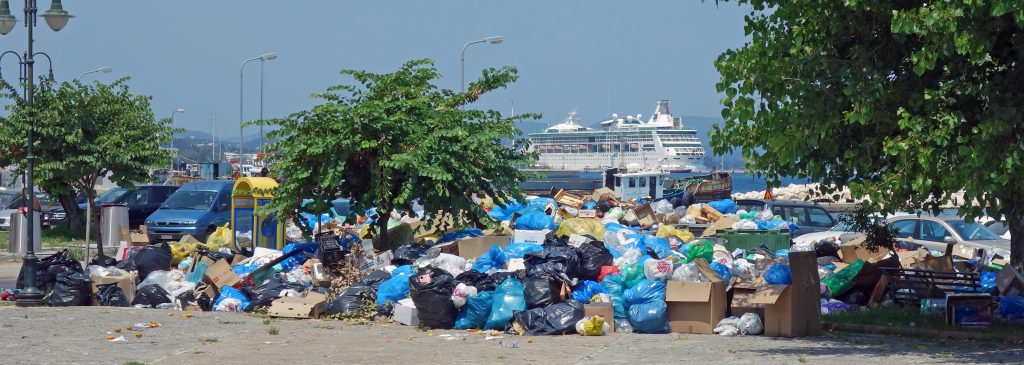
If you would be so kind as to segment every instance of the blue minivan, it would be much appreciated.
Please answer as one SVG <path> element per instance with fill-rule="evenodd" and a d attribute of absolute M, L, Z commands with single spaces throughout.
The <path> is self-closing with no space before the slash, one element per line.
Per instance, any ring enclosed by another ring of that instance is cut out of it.
<path fill-rule="evenodd" d="M 235 180 L 212 180 L 191 182 L 182 186 L 169 197 L 145 222 L 150 242 L 176 241 L 187 235 L 191 235 L 202 242 L 219 227 L 229 222 L 231 214 L 231 195 Z"/>

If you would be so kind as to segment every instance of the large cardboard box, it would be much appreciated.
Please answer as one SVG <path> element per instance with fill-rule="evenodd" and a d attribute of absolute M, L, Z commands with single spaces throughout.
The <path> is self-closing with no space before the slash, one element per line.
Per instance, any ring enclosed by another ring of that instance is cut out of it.
<path fill-rule="evenodd" d="M 92 287 L 91 288 L 93 295 L 90 297 L 92 298 L 91 305 L 99 305 L 99 300 L 97 296 L 99 292 L 98 286 L 110 284 L 115 284 L 122 289 L 129 302 L 133 301 L 136 289 L 137 272 L 131 271 L 126 274 L 114 276 L 91 276 L 90 279 Z"/>
<path fill-rule="evenodd" d="M 546 237 L 552 230 L 526 230 L 516 229 L 512 238 L 512 242 L 519 243 L 528 243 L 543 244 Z"/>
<path fill-rule="evenodd" d="M 873 252 L 868 250 L 865 243 L 866 239 L 866 236 L 861 236 L 853 239 L 849 242 L 840 246 L 840 255 L 843 262 L 847 263 L 851 263 L 858 259 L 871 263 L 880 261 L 889 255 L 890 251 L 887 248 L 879 247 L 877 251 Z"/>
<path fill-rule="evenodd" d="M 1024 275 L 1023 275 L 1012 267 L 1006 266 L 1001 270 L 997 276 L 996 282 L 1000 295 L 1005 296 L 1017 296 L 1024 295 Z"/>
<path fill-rule="evenodd" d="M 611 324 L 612 333 L 615 331 L 614 320 L 614 309 L 612 303 L 593 303 L 584 305 L 584 317 L 597 315 L 602 317 L 606 323 Z"/>
<path fill-rule="evenodd" d="M 792 280 L 792 285 L 768 285 L 757 290 L 750 303 L 765 305 L 764 328 L 764 335 L 769 336 L 800 337 L 817 335 L 821 333 L 820 304 L 820 288 L 815 252 L 790 252 L 790 264 Z"/>
<path fill-rule="evenodd" d="M 668 281 L 666 287 L 666 300 L 668 307 L 669 324 L 673 332 L 701 334 L 712 334 L 715 327 L 725 316 L 727 307 L 726 294 L 726 284 L 702 258 L 695 261 L 700 271 L 711 281 L 704 282 Z"/>
<path fill-rule="evenodd" d="M 511 237 L 507 236 L 481 236 L 481 237 L 465 238 L 457 241 L 458 251 L 458 256 L 468 259 L 474 259 L 478 258 L 496 244 L 503 248 L 509 245 L 511 241 Z"/>
<path fill-rule="evenodd" d="M 317 319 L 324 313 L 327 299 L 326 295 L 314 291 L 310 291 L 299 297 L 283 297 L 273 301 L 267 312 L 271 317 L 302 318 L 306 318 Z"/>
<path fill-rule="evenodd" d="M 731 316 L 740 317 L 744 314 L 749 313 L 756 313 L 760 318 L 764 318 L 765 312 L 765 305 L 752 303 L 751 301 L 754 297 L 758 289 L 766 285 L 762 278 L 758 280 L 735 280 L 731 290 L 731 295 L 729 315 Z"/>
<path fill-rule="evenodd" d="M 952 255 L 962 258 L 966 260 L 971 260 L 978 259 L 982 256 L 978 253 L 979 250 L 972 247 L 961 244 L 953 245 L 953 250 Z"/>
<path fill-rule="evenodd" d="M 633 210 L 634 214 L 635 214 L 639 224 L 642 228 L 646 228 L 658 223 L 660 223 L 657 218 L 653 209 L 648 202 L 638 207 Z"/>
<path fill-rule="evenodd" d="M 205 278 L 219 289 L 225 286 L 233 286 L 239 283 L 241 280 L 231 269 L 231 267 L 226 260 L 222 259 L 209 265 L 205 273 Z M 207 262 L 206 260 L 202 260 L 203 262 Z"/>

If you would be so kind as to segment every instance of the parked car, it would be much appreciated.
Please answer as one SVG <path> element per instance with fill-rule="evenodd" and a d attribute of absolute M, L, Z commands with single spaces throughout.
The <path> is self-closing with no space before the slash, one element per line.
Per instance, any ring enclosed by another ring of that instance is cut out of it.
<path fill-rule="evenodd" d="M 127 188 L 118 187 L 116 188 L 110 189 L 96 197 L 95 201 L 95 205 L 97 209 L 104 204 L 108 204 L 116 202 L 117 200 L 121 198 L 131 190 Z M 82 201 L 78 203 L 78 205 L 80 210 L 84 212 L 87 208 L 86 201 Z"/>
<path fill-rule="evenodd" d="M 1011 235 L 1009 231 L 1009 228 L 1006 222 L 1002 220 L 990 219 L 986 221 L 979 221 L 984 225 L 991 231 L 1002 238 L 1007 240 L 1011 239 Z"/>
<path fill-rule="evenodd" d="M 21 206 L 21 197 L 18 191 L 14 190 L 4 190 L 0 192 L 0 230 L 10 230 L 10 224 L 11 226 L 10 218 L 11 214 L 16 213 Z"/>
<path fill-rule="evenodd" d="M 234 180 L 215 180 L 190 182 L 182 186 L 176 191 L 151 215 L 145 221 L 150 242 L 175 241 L 186 235 L 191 235 L 199 240 L 203 241 L 220 226 L 222 226 L 230 220 L 231 195 Z"/>
<path fill-rule="evenodd" d="M 945 251 L 948 244 L 959 244 L 975 250 L 983 250 L 1009 259 L 1010 241 L 997 236 L 981 223 L 969 223 L 960 217 L 952 216 L 926 216 L 906 215 L 887 219 L 885 223 L 895 230 L 899 248 L 914 250 L 922 246 L 935 251 Z"/>
<path fill-rule="evenodd" d="M 768 210 L 795 224 L 801 228 L 797 232 L 793 232 L 794 237 L 795 236 L 816 232 L 826 231 L 837 224 L 836 219 L 822 207 L 814 202 L 795 200 L 775 200 L 753 199 L 737 200 L 737 208 L 750 212 Z"/>
<path fill-rule="evenodd" d="M 132 229 L 145 224 L 146 218 L 158 209 L 169 196 L 178 189 L 178 186 L 156 185 L 143 185 L 133 189 L 125 188 L 118 188 L 112 189 L 102 194 L 96 198 L 96 206 L 97 212 L 93 212 L 95 218 L 99 216 L 102 205 L 109 204 L 124 204 L 128 206 L 129 220 L 129 225 Z M 80 204 L 79 208 L 85 211 L 85 204 Z"/>
<path fill-rule="evenodd" d="M 11 225 L 10 218 L 11 214 L 17 213 L 24 205 L 24 199 L 19 191 L 15 190 L 4 190 L 0 192 L 0 230 L 9 230 Z M 39 200 L 42 211 L 40 218 L 41 228 L 51 228 L 67 217 L 64 211 L 59 205 L 54 206 L 48 195 L 37 193 L 36 195 Z"/>

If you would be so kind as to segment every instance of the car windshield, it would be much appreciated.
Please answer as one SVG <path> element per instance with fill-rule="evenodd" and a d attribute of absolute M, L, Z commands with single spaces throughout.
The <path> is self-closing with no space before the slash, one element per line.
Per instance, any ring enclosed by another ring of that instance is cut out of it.
<path fill-rule="evenodd" d="M 994 234 L 981 224 L 977 223 L 970 223 L 960 220 L 954 220 L 946 222 L 965 240 L 998 240 L 1002 239 Z"/>
<path fill-rule="evenodd" d="M 125 188 L 114 188 L 102 194 L 97 197 L 97 204 L 104 204 L 111 203 L 117 200 L 126 194 L 129 190 Z"/>
<path fill-rule="evenodd" d="M 0 193 L 0 209 L 4 209 L 9 205 L 15 200 L 17 199 L 18 195 L 17 193 L 13 193 L 3 192 L 5 193 Z"/>
<path fill-rule="evenodd" d="M 206 210 L 211 207 L 217 195 L 217 191 L 183 191 L 179 190 L 170 196 L 166 202 L 161 207 L 161 209 L 199 210 Z"/>

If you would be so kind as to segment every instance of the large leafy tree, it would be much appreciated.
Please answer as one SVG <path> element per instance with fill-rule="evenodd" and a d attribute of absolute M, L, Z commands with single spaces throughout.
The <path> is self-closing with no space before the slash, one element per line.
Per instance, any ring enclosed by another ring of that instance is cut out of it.
<path fill-rule="evenodd" d="M 418 197 L 428 209 L 454 213 L 455 224 L 487 223 L 485 211 L 471 200 L 474 193 L 504 198 L 522 196 L 518 184 L 526 175 L 517 168 L 531 162 L 532 155 L 524 151 L 525 142 L 517 141 L 518 150 L 510 148 L 501 142 L 521 136 L 514 120 L 538 117 L 529 113 L 507 118 L 496 111 L 465 108 L 482 94 L 505 86 L 518 79 L 515 68 L 489 69 L 463 93 L 440 89 L 433 84 L 440 76 L 429 60 L 414 60 L 392 73 L 381 74 L 349 70 L 340 72 L 353 78 L 357 84 L 335 86 L 316 96 L 325 102 L 312 108 L 269 123 L 281 127 L 268 135 L 274 142 L 269 146 L 275 153 L 270 175 L 283 181 L 274 193 L 276 198 L 271 208 L 288 212 L 301 211 L 320 213 L 329 210 L 329 202 L 339 196 L 351 198 L 355 212 L 375 207 L 382 215 L 377 224 L 380 235 L 385 236 L 388 213 Z M 305 197 L 313 202 L 303 207 L 301 203 Z"/>
<path fill-rule="evenodd" d="M 131 186 L 135 183 L 151 180 L 150 169 L 169 164 L 170 153 L 159 148 L 170 141 L 172 133 L 179 131 L 170 127 L 170 120 L 156 120 L 150 105 L 150 97 L 131 93 L 127 85 L 128 78 L 122 78 L 110 84 L 95 83 L 65 82 L 58 85 L 43 82 L 36 88 L 34 106 L 31 110 L 14 88 L 8 85 L 5 96 L 14 101 L 6 106 L 9 115 L 0 119 L 0 166 L 16 166 L 20 174 L 26 167 L 25 150 L 28 127 L 32 126 L 34 133 L 34 152 L 36 159 L 35 183 L 42 189 L 58 198 L 73 224 L 80 224 L 82 215 L 74 198 L 77 191 L 85 192 L 90 204 L 94 204 L 95 186 L 100 179 L 106 177 L 120 186 Z"/>
<path fill-rule="evenodd" d="M 934 211 L 947 202 L 960 206 L 960 213 L 974 218 L 983 214 L 1008 218 L 1012 239 L 1011 261 L 1018 269 L 1024 264 L 1024 98 L 1021 85 L 1024 80 L 1024 2 L 1013 0 L 923 1 L 879 1 L 739 0 L 752 8 L 744 26 L 750 41 L 741 48 L 725 51 L 715 63 L 722 77 L 717 90 L 725 93 L 722 126 L 711 132 L 711 145 L 717 150 L 739 146 L 752 169 L 772 177 L 787 176 L 811 177 L 836 187 L 849 186 L 855 193 L 868 195 L 887 211 L 921 208 Z M 962 190 L 964 200 L 954 201 L 951 195 Z"/>

